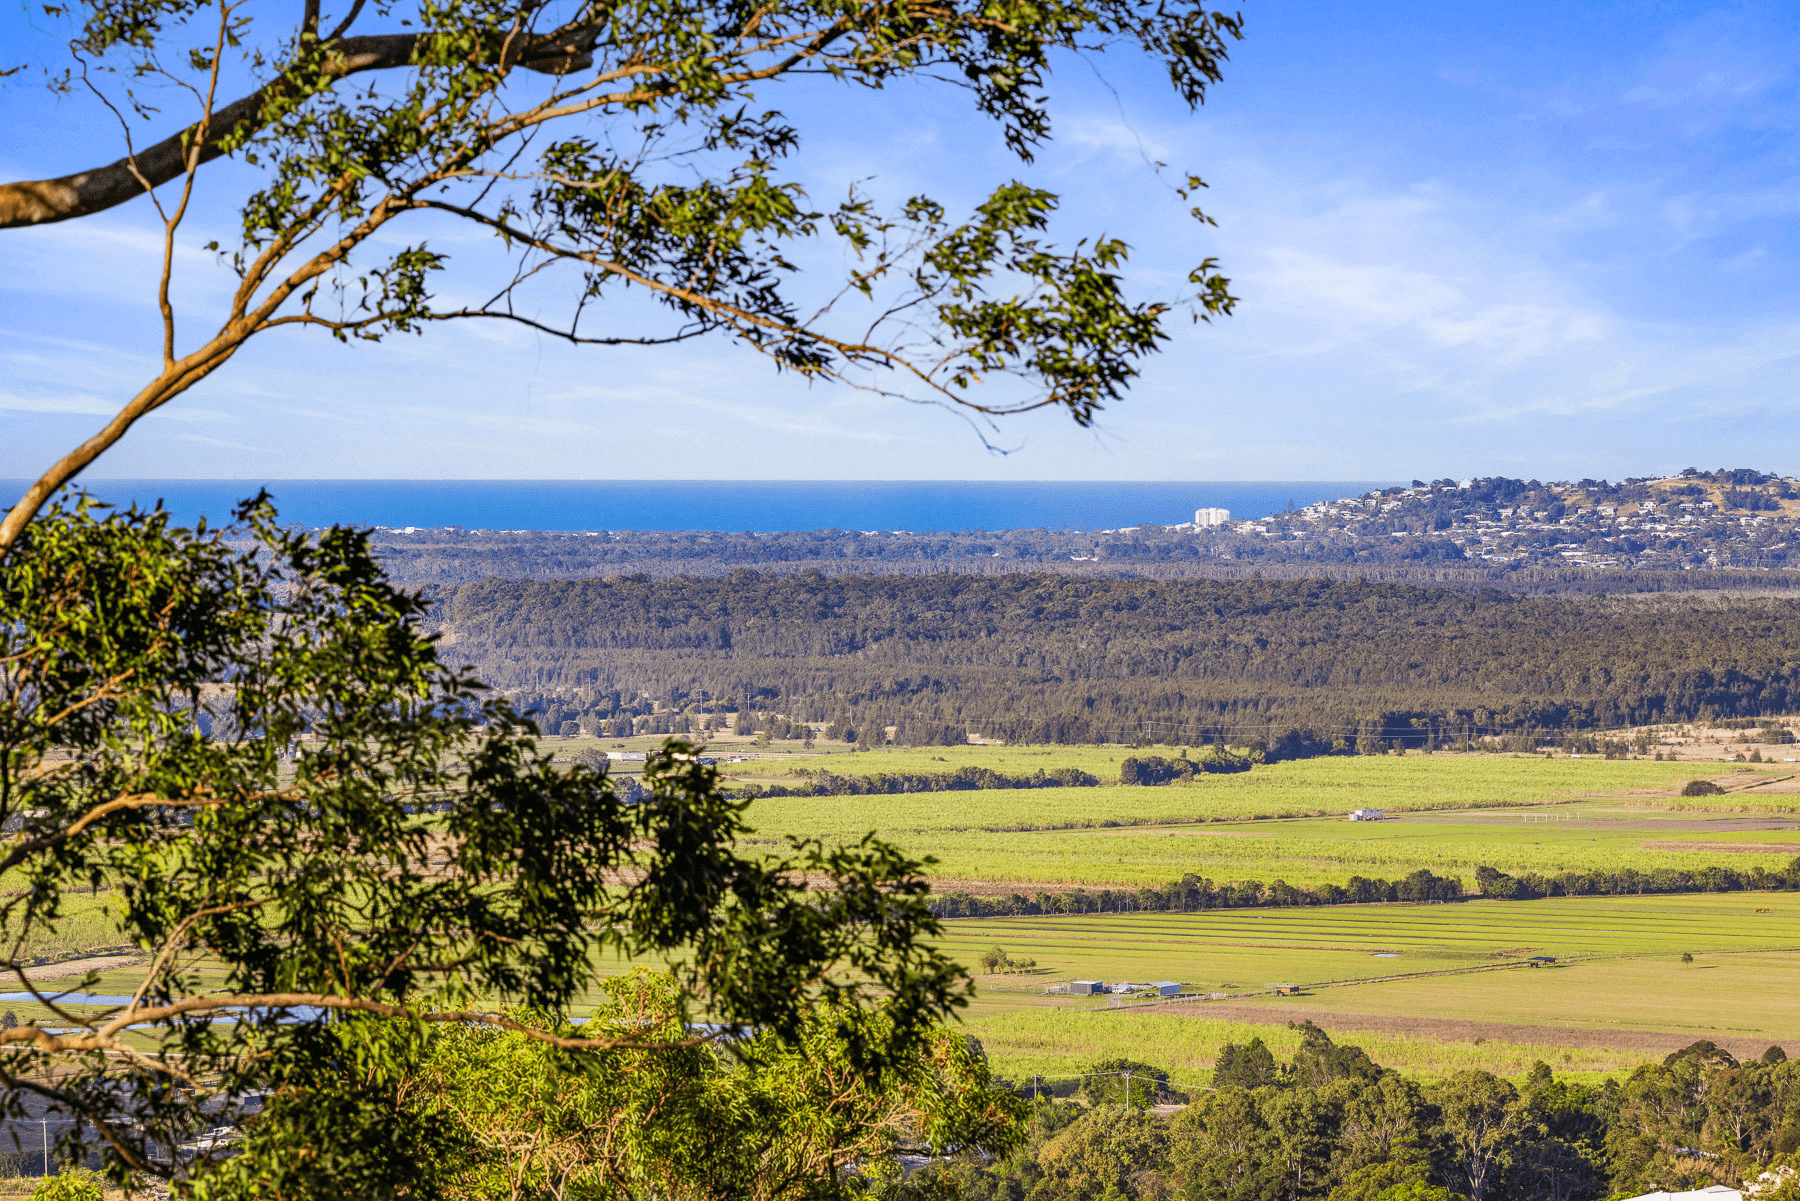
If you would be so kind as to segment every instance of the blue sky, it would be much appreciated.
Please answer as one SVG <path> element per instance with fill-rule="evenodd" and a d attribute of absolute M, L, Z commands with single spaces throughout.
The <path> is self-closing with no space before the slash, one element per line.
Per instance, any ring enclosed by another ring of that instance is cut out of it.
<path fill-rule="evenodd" d="M 810 130 L 802 171 L 819 199 L 861 177 L 886 197 L 921 189 L 960 203 L 1014 175 L 1064 193 L 1063 233 L 1116 232 L 1134 245 L 1133 283 L 1158 290 L 1206 254 L 1219 257 L 1243 303 L 1234 318 L 1180 329 L 1130 394 L 1087 432 L 1050 413 L 1009 420 L 988 449 L 953 415 L 781 377 L 723 342 L 668 350 L 572 349 L 517 332 L 461 327 L 350 349 L 313 334 L 269 336 L 131 436 L 93 470 L 103 477 L 372 478 L 1374 479 L 1498 474 L 1568 478 L 1744 464 L 1800 474 L 1800 5 L 1332 3 L 1273 0 L 1245 4 L 1246 35 L 1206 107 L 1191 116 L 1165 92 L 1155 69 L 1124 59 L 1065 63 L 1054 84 L 1058 141 L 1031 167 L 1017 166 L 957 96 L 903 87 L 876 94 L 766 93 Z M 142 200 L 95 218 L 0 237 L 0 476 L 28 476 L 89 432 L 154 369 L 156 229 Z M 9 178 L 50 176 L 115 157 L 119 147 L 82 99 L 53 100 L 12 80 L 0 169 Z M 209 176 L 180 265 L 185 312 L 215 306 L 229 277 L 198 246 L 226 225 L 238 167 Z M 1217 230 L 1196 230 L 1145 158 L 1204 175 Z M 32 43 L 35 25 L 15 6 L 0 17 L 0 47 Z"/>

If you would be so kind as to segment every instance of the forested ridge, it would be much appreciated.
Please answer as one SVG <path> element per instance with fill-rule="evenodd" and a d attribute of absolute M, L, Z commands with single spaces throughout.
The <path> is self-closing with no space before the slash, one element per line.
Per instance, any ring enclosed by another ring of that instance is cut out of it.
<path fill-rule="evenodd" d="M 489 684 L 565 717 L 749 709 L 851 728 L 965 732 L 1016 741 L 1222 741 L 1290 755 L 1381 740 L 1442 744 L 1482 733 L 1606 729 L 1628 724 L 1790 711 L 1800 705 L 1800 607 L 1787 599 L 1690 594 L 1658 597 L 1539 596 L 1359 582 L 1102 579 L 1039 573 L 1006 576 L 769 574 L 745 570 L 724 577 L 652 579 L 642 576 L 557 581 L 486 580 L 462 585 L 441 599 L 438 612 L 451 657 L 469 661 Z"/>

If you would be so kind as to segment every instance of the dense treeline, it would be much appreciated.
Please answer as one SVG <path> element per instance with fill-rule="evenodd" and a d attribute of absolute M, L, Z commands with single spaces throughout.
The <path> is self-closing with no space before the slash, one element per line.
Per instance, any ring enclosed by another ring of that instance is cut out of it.
<path fill-rule="evenodd" d="M 1030 897 L 1017 892 L 1007 896 L 976 896 L 963 892 L 933 893 L 927 900 L 934 913 L 944 918 L 1133 912 L 1194 912 L 1215 909 L 1308 906 L 1354 903 L 1459 901 L 1466 896 L 1459 878 L 1439 876 L 1424 868 L 1396 881 L 1355 876 L 1344 885 L 1327 884 L 1310 889 L 1278 880 L 1270 883 L 1247 881 L 1217 883 L 1191 874 L 1160 888 L 1041 891 Z"/>
<path fill-rule="evenodd" d="M 1295 886 L 1282 881 L 1215 882 L 1191 874 L 1160 888 L 1041 891 L 1034 895 L 976 896 L 963 892 L 933 894 L 929 903 L 940 918 L 1131 912 L 1191 912 L 1224 908 L 1291 907 L 1388 902 L 1444 902 L 1468 899 L 1460 880 L 1420 869 L 1399 880 L 1352 876 L 1344 885 Z M 1642 870 L 1631 868 L 1514 877 L 1485 865 L 1476 869 L 1478 897 L 1523 900 L 1562 896 L 1628 896 L 1662 894 L 1800 890 L 1800 857 L 1786 868 L 1771 871 L 1758 866 L 1745 870 L 1716 865 L 1693 869 L 1665 868 Z"/>
<path fill-rule="evenodd" d="M 1019 1081 L 1018 1090 L 1035 1099 L 1032 1134 L 1024 1146 L 997 1161 L 970 1156 L 929 1165 L 914 1176 L 912 1196 L 952 1195 L 972 1201 L 1098 1201 L 1102 1198 L 1215 1201 L 1587 1201 L 1755 1181 L 1757 1201 L 1792 1201 L 1800 1192 L 1791 1168 L 1778 1167 L 1800 1147 L 1800 1068 L 1778 1044 L 1748 1063 L 1705 1040 L 1595 1087 L 1562 1079 L 1540 1061 L 1519 1084 L 1473 1069 L 1433 1082 L 1415 1081 L 1383 1068 L 1356 1046 L 1339 1044 L 1311 1022 L 1298 1022 L 1300 1043 L 1290 1060 L 1281 1064 L 1260 1039 L 1221 1051 L 1210 1091 L 1186 1091 L 1153 1064 L 1112 1061 L 1095 1065 L 1079 1087 L 1086 1106 L 1045 1097 L 1044 1080 Z M 1156 1100 L 1188 1104 L 1168 1116 L 1148 1110 Z"/>
<path fill-rule="evenodd" d="M 952 791 L 1086 787 L 1097 787 L 1101 781 L 1090 773 L 1070 767 L 1019 775 L 1000 772 L 978 766 L 965 766 L 952 772 L 934 773 L 887 772 L 864 776 L 844 776 L 825 771 L 818 772 L 816 778 L 794 785 L 747 785 L 740 795 L 753 798 L 806 797 L 931 793 Z"/>
<path fill-rule="evenodd" d="M 714 576 L 750 569 L 777 574 L 940 574 L 1008 575 L 1030 570 L 1104 579 L 1123 575 L 1156 579 L 1328 578 L 1495 588 L 1518 592 L 1641 592 L 1719 589 L 1788 589 L 1800 584 L 1798 572 L 1733 569 L 1730 553 L 1668 569 L 1638 566 L 1629 570 L 1590 568 L 1554 555 L 1502 563 L 1490 563 L 1459 549 L 1447 534 L 1430 531 L 1438 517 L 1408 513 L 1384 519 L 1350 547 L 1301 540 L 1280 541 L 1230 528 L 1198 534 L 1188 529 L 1150 526 L 1104 533 L 1038 529 L 949 533 L 825 531 L 766 533 L 619 531 L 596 535 L 550 531 L 466 532 L 451 531 L 379 532 L 374 537 L 384 567 L 397 582 L 441 591 L 488 578 L 551 580 L 607 575 Z M 1722 526 L 1708 535 L 1716 542 L 1735 544 L 1735 530 Z M 1401 541 L 1388 528 L 1420 527 L 1421 536 Z"/>
<path fill-rule="evenodd" d="M 1202 774 L 1236 773 L 1250 770 L 1263 756 L 1240 754 L 1219 750 L 1195 760 L 1183 756 L 1173 759 L 1160 756 L 1127 757 L 1120 764 L 1120 783 L 1125 785 L 1158 786 L 1191 779 Z"/>
<path fill-rule="evenodd" d="M 487 580 L 458 587 L 439 608 L 448 651 L 555 722 L 645 718 L 641 732 L 683 728 L 726 709 L 834 724 L 870 741 L 959 741 L 966 732 L 1017 742 L 1161 742 L 1256 747 L 1273 757 L 1340 749 L 1461 745 L 1478 734 L 1592 731 L 1634 724 L 1788 712 L 1800 706 L 1800 604 L 1779 597 L 1534 597 L 1359 582 L 1082 579 L 1056 575 L 778 576 L 745 571 L 718 578 L 613 578 L 547 582 Z"/>

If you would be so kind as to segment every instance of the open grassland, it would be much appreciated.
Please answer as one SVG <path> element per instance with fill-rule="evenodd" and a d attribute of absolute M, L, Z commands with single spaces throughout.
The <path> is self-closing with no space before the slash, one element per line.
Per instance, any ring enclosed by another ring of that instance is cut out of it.
<path fill-rule="evenodd" d="M 1021 1083 L 1041 1074 L 1053 1086 L 1057 1076 L 1076 1073 L 1098 1060 L 1121 1056 L 1168 1070 L 1176 1086 L 1207 1087 L 1221 1047 L 1261 1037 L 1279 1059 L 1290 1058 L 1300 1041 L 1284 1015 L 1272 1013 L 1267 1021 L 1244 1021 L 1162 1013 L 1090 1012 L 1066 1010 L 1030 1010 L 988 1016 L 970 1023 L 967 1032 L 979 1039 L 997 1075 Z M 1564 1076 L 1587 1082 L 1628 1071 L 1650 1057 L 1629 1048 L 1572 1048 L 1549 1043 L 1509 1042 L 1490 1039 L 1449 1041 L 1430 1036 L 1340 1029 L 1333 1034 L 1338 1041 L 1361 1046 L 1377 1063 L 1417 1078 L 1434 1079 L 1465 1069 L 1478 1069 L 1505 1076 L 1521 1077 L 1539 1060 L 1553 1065 Z"/>
<path fill-rule="evenodd" d="M 748 814 L 760 839 L 796 835 L 846 842 L 872 830 L 940 863 L 933 871 L 948 889 L 966 881 L 990 891 L 1009 887 L 1161 885 L 1189 873 L 1220 881 L 1282 879 L 1297 886 L 1343 881 L 1352 875 L 1393 878 L 1422 867 L 1471 880 L 1483 863 L 1511 873 L 1702 867 L 1723 861 L 1741 869 L 1783 866 L 1800 852 L 1800 796 L 1778 768 L 1722 770 L 1717 776 L 1729 790 L 1722 796 L 1677 799 L 1674 794 L 1695 774 L 1691 764 L 1492 756 L 1415 755 L 1298 760 L 1158 787 L 1070 788 L 759 799 Z M 854 756 L 855 762 L 884 770 L 941 770 L 977 760 L 972 753 L 1007 748 L 945 748 L 966 753 L 957 762 L 888 764 L 882 752 Z M 1354 808 L 1381 808 L 1400 819 L 1381 823 L 1346 823 L 1341 816 Z M 1049 747 L 1042 767 L 1079 766 Z M 766 780 L 782 761 L 759 764 Z M 1755 830 L 1741 828 L 1745 817 L 1763 819 Z"/>
<path fill-rule="evenodd" d="M 1774 1042 L 1800 1049 L 1800 895 L 1733 894 L 1642 898 L 1564 898 L 1539 901 L 973 920 L 950 923 L 942 945 L 966 963 L 992 945 L 1038 964 L 1031 972 L 982 976 L 967 1024 L 1005 1075 L 1068 1072 L 1096 1058 L 1121 1053 L 1156 1063 L 1202 1083 L 1221 1044 L 1259 1033 L 1281 1053 L 1269 1031 L 1303 1016 L 1368 1049 L 1379 1062 L 1430 1077 L 1473 1065 L 1512 1075 L 1539 1059 L 1578 1072 L 1620 1071 L 1702 1037 L 1753 1054 Z M 1044 995 L 1048 984 L 1073 979 L 1181 981 L 1188 992 L 1231 994 L 1222 999 L 1114 1009 L 1112 999 Z M 1537 954 L 1556 957 L 1556 966 L 1530 969 L 1521 962 Z M 1275 983 L 1300 985 L 1298 996 L 1275 996 L 1269 989 Z"/>
<path fill-rule="evenodd" d="M 1696 765 L 1585 758 L 1444 754 L 1398 756 L 1337 756 L 1283 761 L 1242 773 L 1202 775 L 1191 781 L 1159 787 L 1043 790 L 1061 795 L 1055 815 L 1036 816 L 1029 792 L 1014 810 L 988 814 L 960 807 L 948 814 L 933 806 L 891 811 L 891 828 L 1038 828 L 1046 825 L 1169 820 L 1214 820 L 1340 814 L 1359 808 L 1417 811 L 1535 805 L 1587 796 L 1640 794 L 1646 799 L 1663 798 L 1697 775 L 1720 771 L 1696 772 Z M 1119 762 L 1129 755 L 1173 754 L 1172 749 L 965 747 L 820 756 L 724 765 L 730 780 L 778 782 L 799 767 L 845 774 L 948 771 L 968 765 L 1015 773 L 1075 766 L 1108 780 L 1117 780 Z M 1795 772 L 1769 766 L 1740 773 L 1744 783 Z M 1786 804 L 1786 811 L 1800 812 L 1800 796 L 1750 799 L 1753 805 Z M 1731 807 L 1736 796 L 1690 800 L 1709 807 Z M 765 818 L 759 801 L 758 816 L 763 824 L 784 820 L 778 808 Z"/>
<path fill-rule="evenodd" d="M 1191 781 L 1155 787 L 1066 788 L 863 796 L 766 798 L 752 805 L 750 820 L 764 834 L 807 833 L 852 838 L 872 828 L 887 833 L 1010 831 L 1342 815 L 1360 807 L 1412 812 L 1539 806 L 1590 797 L 1635 798 L 1661 807 L 1694 773 L 1692 766 L 1646 762 L 1435 755 L 1399 757 L 1343 757 L 1287 761 L 1236 774 L 1202 775 Z M 1800 795 L 1752 791 L 1688 800 L 1689 805 L 1723 811 L 1739 807 L 1800 813 Z M 870 771 L 945 770 L 962 764 L 891 766 L 870 762 Z M 1040 767 L 1082 766 L 1052 754 Z M 731 764 L 724 769 L 733 779 L 744 765 Z M 1744 771 L 1744 784 L 1766 775 Z M 857 756 L 858 764 L 882 757 Z"/>
<path fill-rule="evenodd" d="M 1472 892 L 1475 868 L 1484 864 L 1511 873 L 1702 867 L 1722 863 L 1741 869 L 1783 867 L 1800 853 L 1800 829 L 1770 830 L 1706 829 L 1713 822 L 1655 821 L 1562 813 L 1527 822 L 1520 815 L 1494 816 L 1478 812 L 1433 821 L 1407 815 L 1381 824 L 1309 819 L 1091 830 L 991 833 L 977 831 L 892 835 L 912 852 L 935 856 L 942 889 L 956 888 L 954 881 L 977 881 L 992 892 L 1035 884 L 1105 886 L 1161 885 L 1190 873 L 1217 881 L 1280 879 L 1299 886 L 1343 882 L 1353 875 L 1395 879 L 1419 868 L 1461 878 Z"/>
<path fill-rule="evenodd" d="M 1737 893 L 1649 897 L 1597 897 L 1435 904 L 1348 905 L 1313 908 L 970 919 L 947 923 L 941 945 L 966 962 L 993 945 L 1037 959 L 1037 975 L 982 977 L 984 1003 L 1005 1005 L 1007 997 L 1039 996 L 1050 981 L 1074 979 L 1180 980 L 1191 991 L 1258 991 L 1278 982 L 1320 984 L 1502 964 L 1538 954 L 1585 961 L 1626 957 L 1677 961 L 1681 954 L 1756 953 L 1783 955 L 1800 951 L 1800 893 Z M 1518 968 L 1504 974 L 1548 980 L 1560 973 Z M 1500 988 L 1501 973 L 1472 976 L 1486 988 Z M 1702 988 L 1712 978 L 1688 972 Z M 1800 1003 L 1789 1017 L 1800 1028 Z"/>
<path fill-rule="evenodd" d="M 1427 1076 L 1477 1064 L 1512 1074 L 1540 1059 L 1577 1072 L 1614 1072 L 1699 1036 L 1734 1045 L 1785 1040 L 1800 1049 L 1800 895 L 1735 892 L 1717 895 L 1610 898 L 964 920 L 948 922 L 942 944 L 967 965 L 991 945 L 1038 962 L 1032 974 L 983 977 L 969 1024 L 1009 1076 L 1066 1069 L 1114 1053 L 1161 1063 L 1188 1079 L 1209 1070 L 1219 1045 L 1306 1016 L 1366 1046 L 1379 1061 Z M 1585 759 L 1436 754 L 1305 759 L 1155 788 L 1117 786 L 756 800 L 748 814 L 760 841 L 793 834 L 846 843 L 871 830 L 941 862 L 933 869 L 939 889 L 1160 885 L 1190 873 L 1213 879 L 1342 883 L 1353 875 L 1400 877 L 1420 867 L 1472 881 L 1481 863 L 1510 873 L 1784 865 L 1800 853 L 1800 785 L 1787 765 L 1744 767 Z M 1073 766 L 1113 781 L 1126 754 L 1172 754 L 1171 748 L 970 746 L 778 757 L 721 766 L 735 784 L 799 782 L 798 767 L 847 774 L 948 772 L 972 764 L 1015 775 Z M 1093 1011 L 1096 1001 L 1043 994 L 1052 980 L 1182 980 L 1192 990 L 1245 995 L 1154 1010 Z M 31 941 L 28 954 L 52 959 L 118 943 L 101 895 L 70 894 L 56 934 Z M 1720 797 L 1676 798 L 1680 785 L 1702 773 L 1728 788 Z M 1558 957 L 1557 968 L 1478 971 L 1539 953 Z M 115 968 L 91 992 L 130 993 L 136 976 Z M 1340 816 L 1351 808 L 1384 808 L 1397 820 L 1350 824 Z M 1307 986 L 1299 998 L 1258 993 L 1276 981 Z M 40 1006 L 11 1004 L 20 1019 L 50 1017 Z M 549 740 L 547 750 L 583 749 L 591 740 Z"/>

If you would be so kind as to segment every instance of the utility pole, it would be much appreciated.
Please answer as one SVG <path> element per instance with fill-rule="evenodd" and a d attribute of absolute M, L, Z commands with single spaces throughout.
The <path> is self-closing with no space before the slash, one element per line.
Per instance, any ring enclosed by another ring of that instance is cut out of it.
<path fill-rule="evenodd" d="M 1128 1111 L 1130 1107 L 1131 1073 L 1128 1069 L 1125 1073 L 1125 1087 L 1124 1106 Z"/>
<path fill-rule="evenodd" d="M 42 1117 L 41 1123 L 43 1146 L 43 1175 L 47 1178 L 50 1174 L 49 1169 L 48 1150 L 47 1127 L 47 1117 Z"/>

